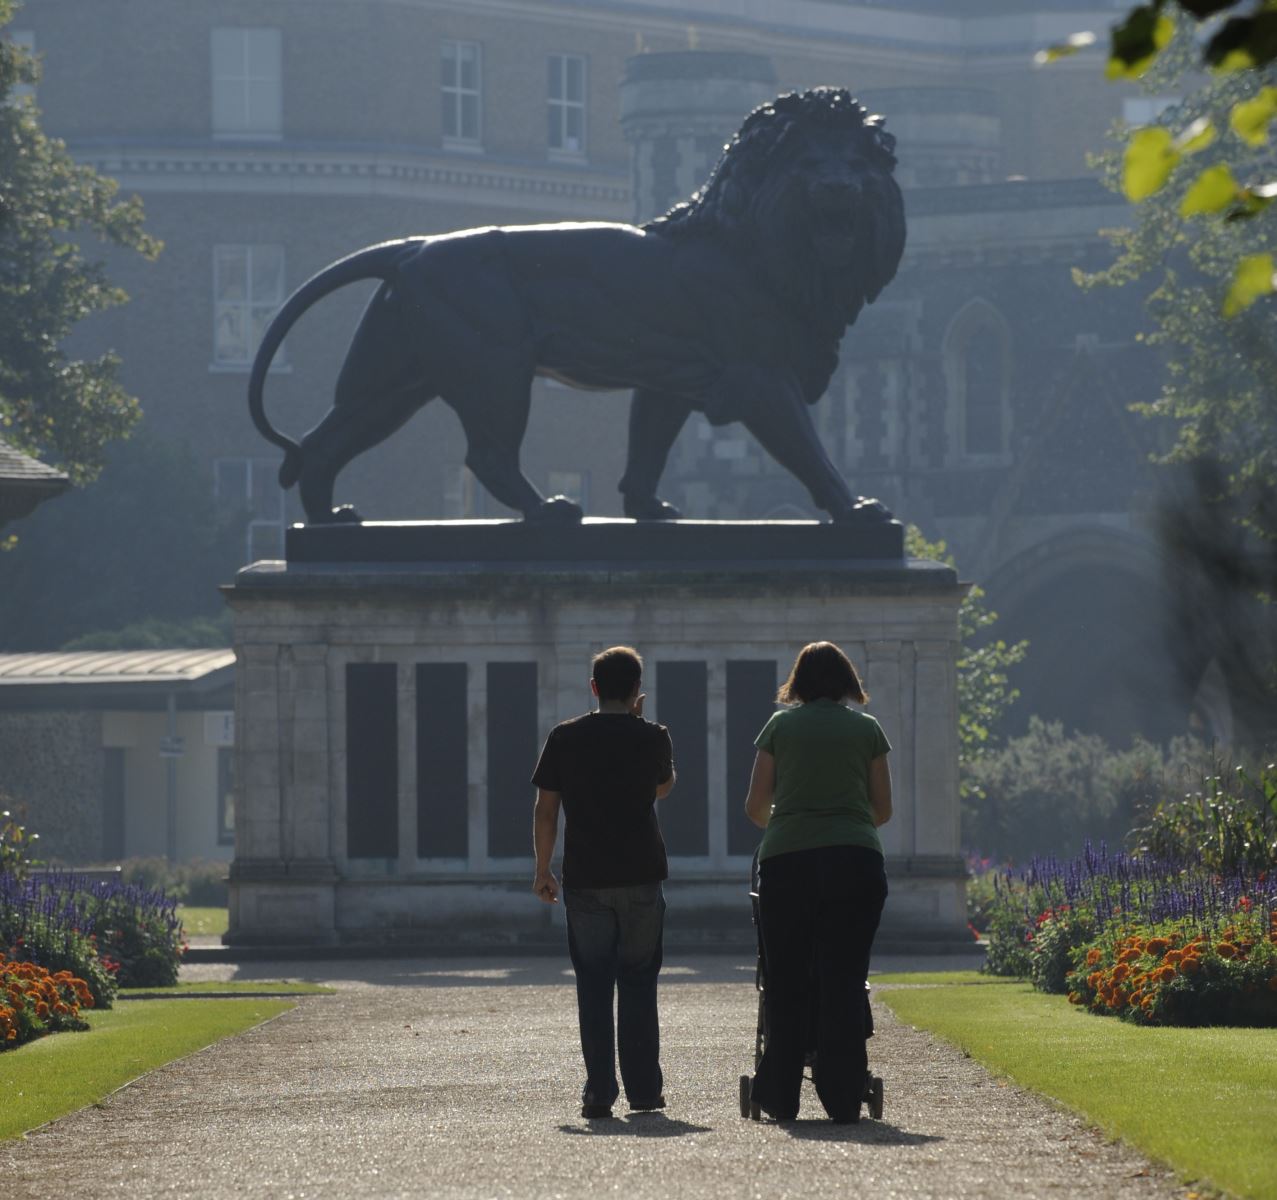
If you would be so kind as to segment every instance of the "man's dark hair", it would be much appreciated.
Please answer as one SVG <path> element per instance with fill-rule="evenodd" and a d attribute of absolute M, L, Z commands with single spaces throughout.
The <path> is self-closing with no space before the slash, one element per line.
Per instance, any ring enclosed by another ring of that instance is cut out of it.
<path fill-rule="evenodd" d="M 824 641 L 809 644 L 799 653 L 789 677 L 779 690 L 777 700 L 784 704 L 803 703 L 818 699 L 841 701 L 848 698 L 862 704 L 868 701 L 868 696 L 852 663 L 841 649 L 831 642 Z"/>
<path fill-rule="evenodd" d="M 628 699 L 642 679 L 642 659 L 634 649 L 628 646 L 614 646 L 599 653 L 592 659 L 592 677 L 597 687 L 599 701 L 615 701 Z"/>

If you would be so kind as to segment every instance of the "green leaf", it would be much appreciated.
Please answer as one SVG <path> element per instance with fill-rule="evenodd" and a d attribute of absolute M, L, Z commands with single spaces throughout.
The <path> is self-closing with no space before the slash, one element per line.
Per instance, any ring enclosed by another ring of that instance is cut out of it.
<path fill-rule="evenodd" d="M 1229 119 L 1230 127 L 1237 136 L 1252 146 L 1260 146 L 1267 142 L 1269 125 L 1277 114 L 1277 88 L 1265 86 L 1251 99 L 1242 101 L 1233 106 Z"/>
<path fill-rule="evenodd" d="M 1261 296 L 1272 293 L 1274 289 L 1274 263 L 1272 254 L 1264 253 L 1241 258 L 1236 268 L 1223 307 L 1223 315 L 1230 318 L 1245 310 Z"/>
<path fill-rule="evenodd" d="M 1175 147 L 1185 156 L 1196 153 L 1212 144 L 1216 139 L 1217 133 L 1213 122 L 1207 117 L 1202 117 L 1190 124 L 1175 140 Z"/>
<path fill-rule="evenodd" d="M 1034 62 L 1038 65 L 1046 65 L 1074 54 L 1094 44 L 1097 40 L 1096 35 L 1088 30 L 1072 34 L 1062 43 L 1056 43 L 1034 54 Z"/>
<path fill-rule="evenodd" d="M 1124 22 L 1114 26 L 1111 36 L 1111 52 L 1106 69 L 1108 79 L 1136 79 L 1142 76 L 1162 49 L 1171 41 L 1174 31 L 1174 21 L 1160 12 L 1161 2 L 1139 6 L 1132 10 Z"/>
<path fill-rule="evenodd" d="M 1186 191 L 1179 206 L 1180 215 L 1186 218 L 1198 214 L 1220 212 L 1238 197 L 1239 187 L 1229 167 L 1224 163 L 1203 170 Z"/>
<path fill-rule="evenodd" d="M 1122 179 L 1123 192 L 1131 202 L 1136 203 L 1156 193 L 1164 184 L 1182 155 L 1174 146 L 1171 133 L 1165 128 L 1153 126 L 1138 130 L 1131 137 L 1124 156 Z"/>

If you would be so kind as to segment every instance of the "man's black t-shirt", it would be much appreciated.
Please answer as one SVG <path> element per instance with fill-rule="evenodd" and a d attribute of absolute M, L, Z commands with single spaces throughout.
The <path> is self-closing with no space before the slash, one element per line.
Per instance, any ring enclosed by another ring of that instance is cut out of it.
<path fill-rule="evenodd" d="M 661 881 L 668 877 L 666 853 L 655 810 L 655 788 L 669 780 L 673 772 L 671 739 L 665 727 L 627 713 L 592 712 L 559 724 L 550 732 L 531 780 L 537 787 L 560 794 L 565 814 L 563 885 L 570 888 L 620 887 Z"/>

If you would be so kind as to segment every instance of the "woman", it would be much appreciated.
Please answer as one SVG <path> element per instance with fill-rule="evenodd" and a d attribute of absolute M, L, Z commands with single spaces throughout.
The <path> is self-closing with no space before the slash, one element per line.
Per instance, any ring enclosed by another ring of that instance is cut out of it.
<path fill-rule="evenodd" d="M 847 699 L 862 705 L 869 699 L 852 664 L 839 647 L 827 641 L 804 646 L 777 698 L 785 707 L 773 715 L 756 739 L 757 752 L 745 812 L 764 832 L 759 851 L 759 918 L 767 969 L 765 997 L 768 1036 L 752 1085 L 752 1101 L 780 1121 L 797 1117 L 814 995 L 816 1012 L 814 1077 L 817 1093 L 829 1117 L 837 1122 L 858 1122 L 867 1069 L 863 996 L 871 946 L 887 893 L 882 846 L 877 831 L 891 816 L 890 745 L 875 718 L 846 707 Z"/>

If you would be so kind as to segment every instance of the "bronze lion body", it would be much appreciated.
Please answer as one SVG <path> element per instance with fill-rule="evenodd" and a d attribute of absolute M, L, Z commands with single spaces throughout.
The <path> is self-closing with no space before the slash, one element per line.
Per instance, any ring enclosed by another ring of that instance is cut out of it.
<path fill-rule="evenodd" d="M 467 438 L 466 464 L 494 497 L 528 517 L 579 519 L 579 508 L 562 499 L 546 501 L 524 475 L 519 462 L 534 376 L 543 375 L 583 389 L 634 389 L 626 470 L 620 484 L 627 516 L 670 518 L 679 514 L 655 493 L 673 442 L 693 410 L 719 425 L 739 420 L 835 520 L 882 520 L 889 516 L 880 504 L 853 495 L 821 446 L 807 409 L 829 386 L 843 331 L 894 276 L 903 250 L 905 231 L 902 198 L 892 175 L 894 141 L 845 90 L 821 88 L 781 97 L 750 114 L 701 192 L 646 226 L 594 223 L 489 228 L 390 242 L 364 249 L 326 268 L 290 296 L 263 337 L 250 380 L 250 410 L 260 431 L 286 451 L 279 482 L 299 485 L 309 522 L 359 519 L 351 508 L 333 509 L 335 476 L 354 456 L 382 441 L 436 396 L 456 410 Z M 333 407 L 299 445 L 270 427 L 262 407 L 262 387 L 273 356 L 293 322 L 319 298 L 353 281 L 381 279 L 357 329 L 338 380 Z"/>

